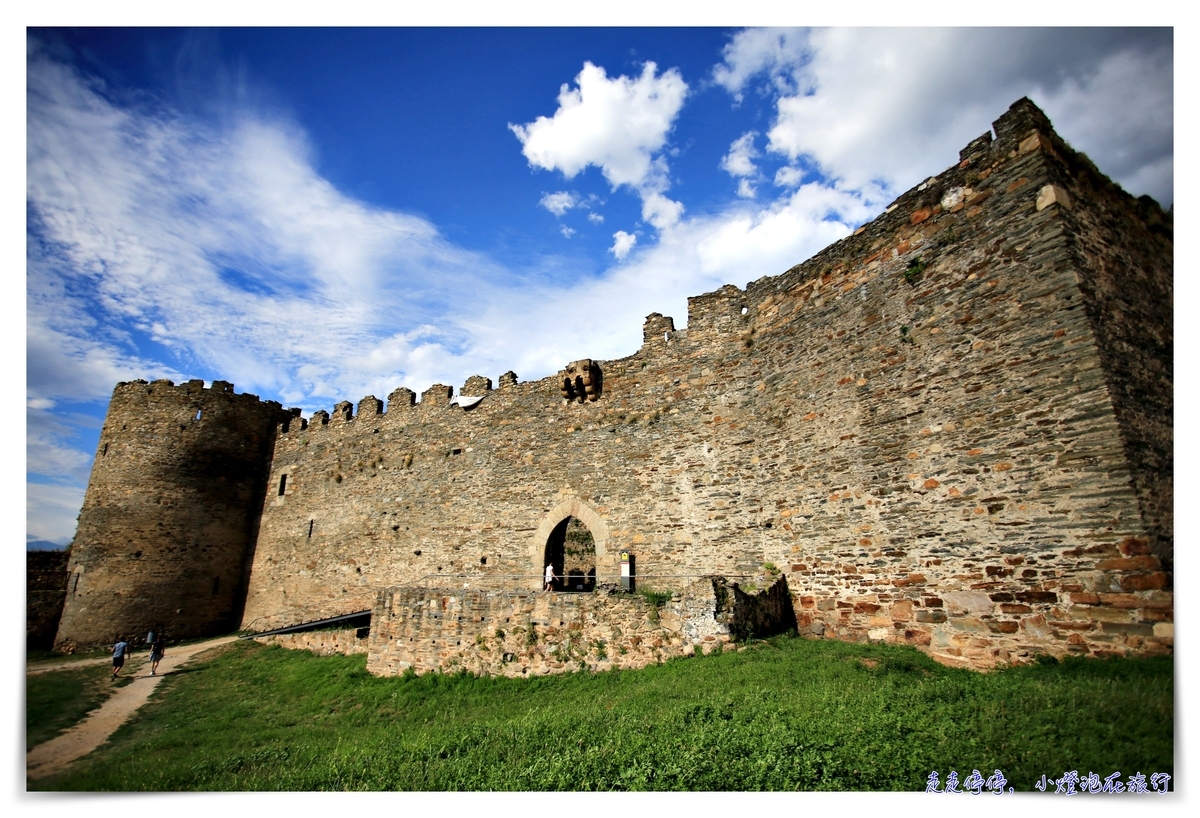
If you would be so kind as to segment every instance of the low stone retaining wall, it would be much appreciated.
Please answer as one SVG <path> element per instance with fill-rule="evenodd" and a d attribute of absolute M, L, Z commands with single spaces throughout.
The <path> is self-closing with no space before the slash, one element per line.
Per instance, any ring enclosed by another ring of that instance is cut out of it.
<path fill-rule="evenodd" d="M 719 578 L 706 578 L 689 586 L 658 607 L 640 596 L 603 588 L 591 593 L 430 589 L 400 586 L 379 591 L 373 614 L 367 670 L 378 675 L 396 675 L 411 668 L 416 672 L 465 670 L 476 674 L 514 677 L 576 671 L 639 668 L 673 657 L 709 651 L 732 640 L 743 621 L 755 621 L 758 598 L 773 598 L 774 590 L 758 595 L 745 594 Z M 759 636 L 772 628 L 759 623 Z M 787 598 L 786 583 L 782 583 L 782 597 Z"/>
<path fill-rule="evenodd" d="M 353 628 L 342 630 L 321 630 L 259 637 L 255 637 L 256 641 L 265 644 L 274 644 L 285 648 L 308 650 L 320 656 L 339 654 L 348 655 L 366 653 L 368 649 L 368 640 L 366 636 L 359 637 L 358 633 L 361 629 Z"/>

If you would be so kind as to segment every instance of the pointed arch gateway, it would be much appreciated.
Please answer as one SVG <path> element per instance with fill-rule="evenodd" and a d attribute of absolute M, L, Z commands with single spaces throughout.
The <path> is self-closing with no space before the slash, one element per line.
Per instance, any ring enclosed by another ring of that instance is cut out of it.
<path fill-rule="evenodd" d="M 592 590 L 606 561 L 609 532 L 607 524 L 595 510 L 576 497 L 566 497 L 544 515 L 529 544 L 529 561 L 537 578 L 533 586 L 540 590 L 543 586 L 541 578 L 548 561 L 554 564 L 556 577 L 564 577 L 564 568 L 573 568 L 582 576 L 580 581 L 572 584 L 585 586 L 581 588 L 570 587 L 564 590 Z M 594 552 L 594 559 L 588 560 L 586 534 L 590 534 L 590 544 Z M 576 550 L 575 554 L 568 555 L 567 550 Z M 589 578 L 587 564 L 592 568 Z"/>

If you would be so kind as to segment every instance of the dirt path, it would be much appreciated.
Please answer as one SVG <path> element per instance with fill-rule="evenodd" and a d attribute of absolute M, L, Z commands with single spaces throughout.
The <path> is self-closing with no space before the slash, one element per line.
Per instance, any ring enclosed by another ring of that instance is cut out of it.
<path fill-rule="evenodd" d="M 104 743 L 112 733 L 146 702 L 159 681 L 165 676 L 176 670 L 198 653 L 236 640 L 237 636 L 226 636 L 198 643 L 170 649 L 159 664 L 157 676 L 149 676 L 149 664 L 143 655 L 140 665 L 132 666 L 127 662 L 125 672 L 133 674 L 133 682 L 117 689 L 98 709 L 92 711 L 79 723 L 62 734 L 31 749 L 27 754 L 27 779 L 36 779 L 58 772 Z M 100 658 L 27 669 L 27 673 L 40 673 L 55 670 L 111 662 L 106 658 Z"/>

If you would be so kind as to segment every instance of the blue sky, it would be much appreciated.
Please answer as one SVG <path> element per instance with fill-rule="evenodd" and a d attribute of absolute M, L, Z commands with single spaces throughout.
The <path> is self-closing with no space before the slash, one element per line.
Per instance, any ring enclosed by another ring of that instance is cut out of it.
<path fill-rule="evenodd" d="M 70 541 L 108 398 L 118 380 L 218 378 L 306 413 L 406 385 L 414 391 L 514 369 L 522 380 L 545 377 L 575 358 L 619 358 L 638 349 L 643 316 L 656 310 L 685 323 L 687 296 L 780 273 L 877 215 L 901 192 L 956 162 L 957 152 L 1022 95 L 1043 106 L 1061 135 L 1132 193 L 1173 204 L 1173 35 L 1170 29 L 396 29 L 34 29 L 27 31 L 27 540 Z"/>

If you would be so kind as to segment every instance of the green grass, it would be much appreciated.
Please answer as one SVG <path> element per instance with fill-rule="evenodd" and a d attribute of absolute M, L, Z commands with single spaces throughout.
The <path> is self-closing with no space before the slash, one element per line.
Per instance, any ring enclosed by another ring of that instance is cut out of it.
<path fill-rule="evenodd" d="M 26 677 L 26 750 L 46 741 L 77 723 L 90 711 L 101 705 L 118 683 L 110 681 L 111 665 L 99 665 L 90 667 L 40 673 Z"/>
<path fill-rule="evenodd" d="M 327 657 L 246 643 L 233 645 L 185 673 L 166 677 L 152 701 L 103 748 L 63 774 L 30 787 L 72 790 L 629 790 L 920 790 L 933 769 L 941 773 L 1002 770 L 1011 786 L 1028 791 L 1043 773 L 1052 778 L 1069 771 L 1173 773 L 1173 659 L 1080 660 L 1010 669 L 984 674 L 942 667 L 913 649 L 778 637 L 739 652 L 674 660 L 645 670 L 516 679 L 437 675 L 377 678 L 364 672 L 365 657 Z"/>

